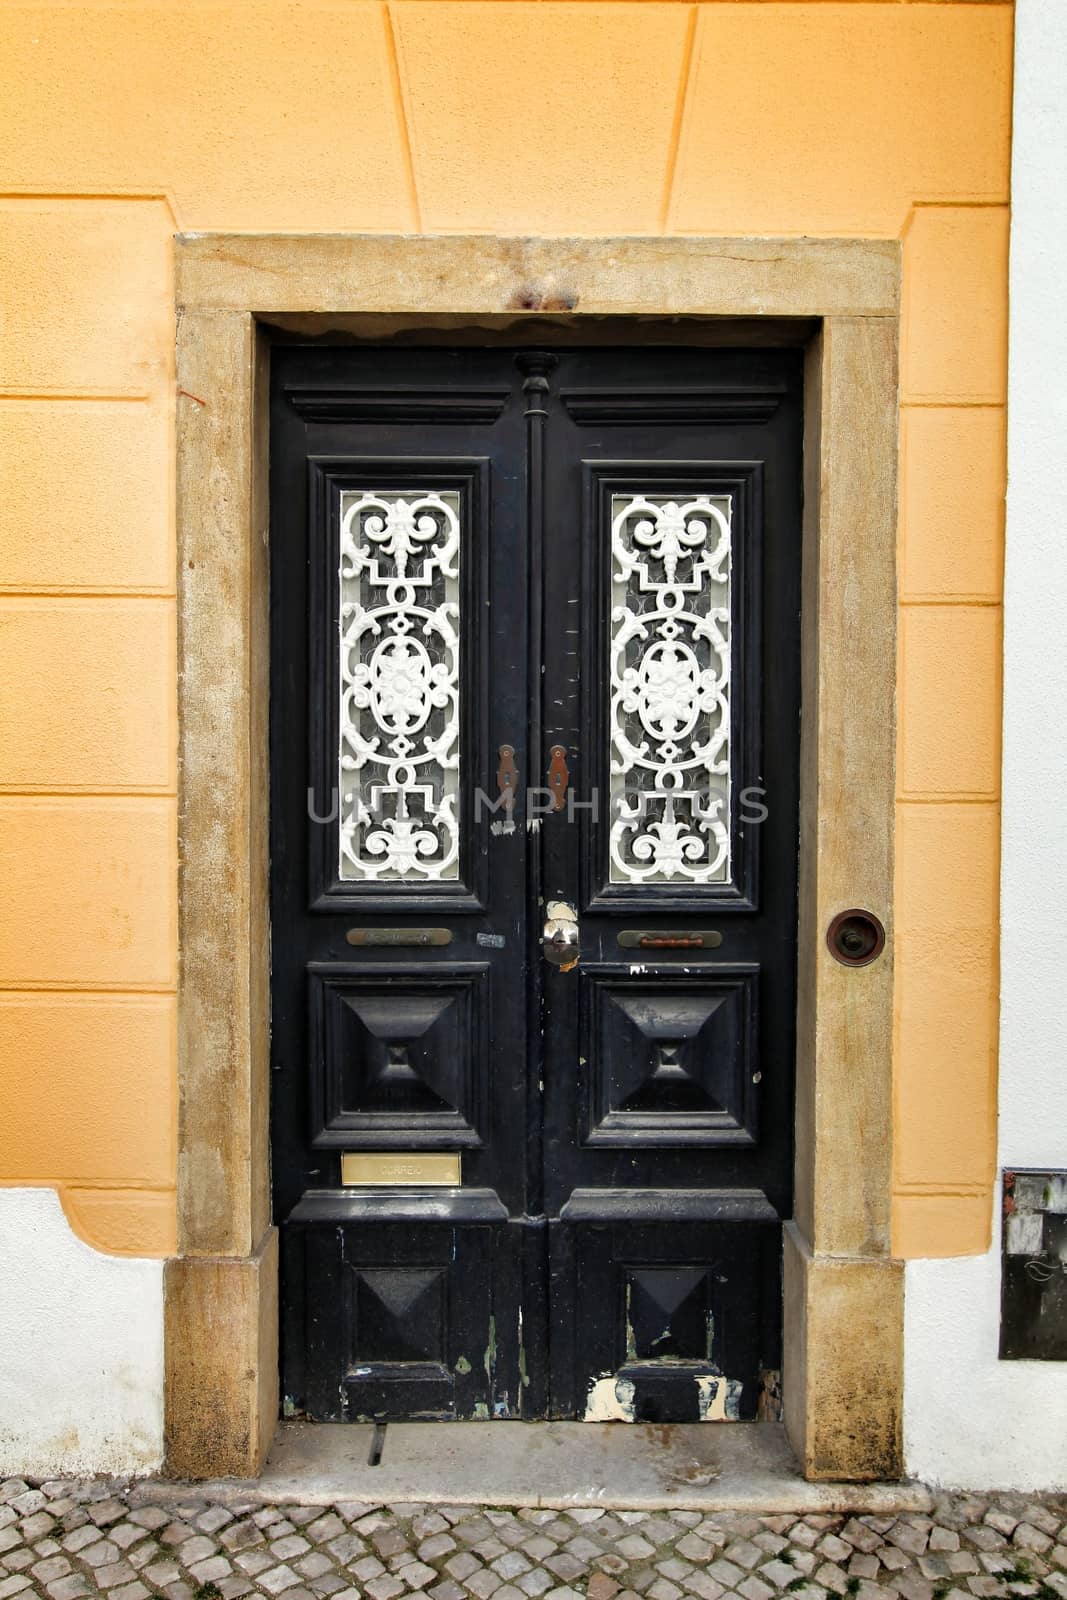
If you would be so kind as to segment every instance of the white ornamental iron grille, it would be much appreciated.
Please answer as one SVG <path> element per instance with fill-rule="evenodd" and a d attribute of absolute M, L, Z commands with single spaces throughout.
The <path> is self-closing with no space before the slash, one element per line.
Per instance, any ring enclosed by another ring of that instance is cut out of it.
<path fill-rule="evenodd" d="M 730 881 L 730 678 L 731 496 L 615 493 L 611 501 L 610 746 L 610 882 L 626 884 L 712 884 Z"/>
<path fill-rule="evenodd" d="M 340 506 L 339 868 L 341 880 L 403 883 L 457 880 L 459 873 L 459 827 L 457 813 L 460 778 L 460 551 L 461 501 L 459 491 L 343 491 Z"/>

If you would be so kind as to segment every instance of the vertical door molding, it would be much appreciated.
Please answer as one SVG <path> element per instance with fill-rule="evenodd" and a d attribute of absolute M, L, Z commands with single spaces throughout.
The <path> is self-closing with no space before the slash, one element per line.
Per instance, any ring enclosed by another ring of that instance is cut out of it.
<path fill-rule="evenodd" d="M 249 313 L 182 311 L 178 322 L 177 544 L 179 729 L 178 1255 L 167 1263 L 165 1278 L 165 1432 L 167 1469 L 174 1477 L 256 1473 L 265 1457 L 277 1416 L 277 1237 L 270 1225 L 268 1133 L 269 934 L 267 888 L 267 636 L 266 453 L 254 447 L 260 365 L 255 322 Z"/>
<path fill-rule="evenodd" d="M 806 378 L 797 1067 L 794 1221 L 786 1226 L 784 1404 L 787 1428 L 808 1477 L 865 1479 L 898 1477 L 902 1465 L 903 1268 L 890 1259 L 893 1007 L 892 922 L 895 770 L 897 323 L 892 317 L 829 317 L 807 349 Z M 886 948 L 872 965 L 843 966 L 830 954 L 825 933 L 836 914 L 855 906 L 875 913 L 886 929 Z"/>
<path fill-rule="evenodd" d="M 586 314 L 620 318 L 620 342 L 650 337 L 638 318 L 760 319 L 762 341 L 807 342 L 796 1201 L 786 1232 L 784 1395 L 787 1429 L 809 1478 L 897 1477 L 901 1469 L 903 1269 L 889 1257 L 892 1065 L 892 866 L 894 775 L 897 351 L 900 257 L 897 241 L 654 239 L 527 240 L 450 237 L 198 235 L 177 238 L 179 715 L 179 1254 L 166 1265 L 166 1418 L 168 1471 L 187 1478 L 258 1472 L 277 1420 L 277 1240 L 269 1218 L 268 1150 L 267 661 L 266 367 L 271 323 L 321 335 L 341 330 L 371 335 L 448 326 L 459 344 L 463 319 L 508 333 L 530 315 L 511 312 L 534 282 L 566 282 L 577 311 L 560 320 L 562 337 Z M 868 968 L 839 966 L 824 940 L 832 916 L 856 905 L 877 913 L 889 935 L 884 953 Z"/>

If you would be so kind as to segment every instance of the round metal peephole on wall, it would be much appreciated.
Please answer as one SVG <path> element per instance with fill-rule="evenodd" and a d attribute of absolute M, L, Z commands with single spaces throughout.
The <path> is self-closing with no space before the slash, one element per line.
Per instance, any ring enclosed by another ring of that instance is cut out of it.
<path fill-rule="evenodd" d="M 834 958 L 846 966 L 858 967 L 870 964 L 881 954 L 885 944 L 885 931 L 881 922 L 873 913 L 860 909 L 850 909 L 836 915 L 829 926 L 827 933 L 827 944 Z"/>

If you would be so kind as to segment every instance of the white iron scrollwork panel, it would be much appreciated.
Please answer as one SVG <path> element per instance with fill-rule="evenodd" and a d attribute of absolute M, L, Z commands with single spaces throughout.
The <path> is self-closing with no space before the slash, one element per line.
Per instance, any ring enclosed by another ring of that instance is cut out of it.
<path fill-rule="evenodd" d="M 730 881 L 730 676 L 731 496 L 615 495 L 611 503 L 610 756 L 611 789 L 610 882 L 622 884 L 716 884 Z"/>
<path fill-rule="evenodd" d="M 342 881 L 414 883 L 455 880 L 459 877 L 460 689 L 460 494 L 455 491 L 344 491 L 340 500 L 339 870 Z"/>

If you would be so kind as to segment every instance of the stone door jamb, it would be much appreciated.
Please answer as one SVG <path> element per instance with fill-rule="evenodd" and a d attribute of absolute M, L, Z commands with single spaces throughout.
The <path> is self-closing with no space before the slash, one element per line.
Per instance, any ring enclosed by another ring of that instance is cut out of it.
<path fill-rule="evenodd" d="M 710 340 L 748 338 L 806 346 L 800 883 L 795 1208 L 785 1239 L 785 1424 L 809 1479 L 895 1478 L 901 1471 L 903 1273 L 890 1255 L 897 385 L 900 255 L 896 241 L 669 238 L 530 240 L 489 237 L 196 235 L 176 238 L 179 771 L 179 1084 L 178 1253 L 165 1268 L 166 1470 L 175 1477 L 253 1476 L 261 1469 L 278 1417 L 278 1246 L 269 1189 L 267 368 L 271 326 L 315 334 L 431 328 L 507 330 L 535 315 L 547 333 L 596 335 L 605 318 L 626 318 L 634 338 L 648 337 L 649 318 L 706 318 Z M 870 908 L 887 927 L 886 951 L 870 967 L 846 968 L 830 957 L 824 933 L 837 911 Z"/>

